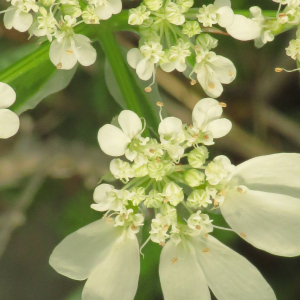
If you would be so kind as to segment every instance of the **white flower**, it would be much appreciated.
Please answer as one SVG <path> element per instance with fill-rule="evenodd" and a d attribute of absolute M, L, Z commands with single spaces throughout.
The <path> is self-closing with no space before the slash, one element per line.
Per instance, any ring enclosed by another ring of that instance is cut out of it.
<path fill-rule="evenodd" d="M 160 43 L 152 41 L 146 42 L 145 44 L 139 48 L 133 48 L 127 52 L 127 59 L 128 63 L 132 68 L 136 69 L 136 72 L 140 79 L 145 80 L 149 80 L 155 73 L 155 66 L 160 60 L 163 57 L 164 53 L 162 45 Z"/>
<path fill-rule="evenodd" d="M 210 50 L 217 47 L 218 43 L 218 40 L 214 38 L 210 35 L 206 33 L 204 33 L 200 35 L 196 38 L 196 48 L 197 46 L 199 47 L 203 50 Z"/>
<path fill-rule="evenodd" d="M 295 59 L 300 60 L 300 39 L 294 39 L 289 42 L 289 46 L 286 49 L 286 54 L 292 58 L 292 59 L 297 60 Z"/>
<path fill-rule="evenodd" d="M 176 3 L 172 2 L 167 2 L 167 3 L 164 9 L 165 18 L 172 24 L 177 25 L 181 25 L 185 22 L 185 18 L 180 8 Z"/>
<path fill-rule="evenodd" d="M 197 79 L 200 84 L 207 95 L 214 98 L 218 97 L 222 94 L 223 90 L 222 84 L 229 84 L 235 79 L 236 75 L 236 69 L 232 62 L 228 59 L 222 56 L 217 55 L 213 52 L 208 52 L 207 50 L 197 54 L 196 63 L 193 70 L 197 75 Z"/>
<path fill-rule="evenodd" d="M 166 184 L 163 190 L 163 191 L 162 195 L 166 198 L 169 203 L 174 206 L 178 205 L 184 198 L 184 194 L 182 188 L 179 186 L 174 182 L 169 182 L 171 183 Z"/>
<path fill-rule="evenodd" d="M 151 225 L 150 236 L 152 241 L 156 243 L 163 244 L 165 243 L 166 238 L 170 237 L 169 236 L 169 234 L 167 232 L 171 224 L 171 222 L 169 218 L 159 213 L 159 214 L 156 215 L 156 218 L 152 219 Z"/>
<path fill-rule="evenodd" d="M 187 36 L 191 38 L 192 37 L 201 33 L 201 29 L 199 23 L 196 21 L 187 21 L 183 24 L 182 33 L 187 35 Z"/>
<path fill-rule="evenodd" d="M 191 236 L 196 236 L 201 234 L 203 235 L 209 233 L 213 231 L 212 220 L 210 220 L 208 215 L 206 214 L 201 214 L 201 212 L 200 210 L 193 214 L 191 215 L 187 221 L 187 224 L 190 229 L 192 229 L 193 230 L 188 233 Z"/>
<path fill-rule="evenodd" d="M 213 24 L 217 24 L 222 27 L 226 27 L 230 26 L 233 22 L 234 18 L 234 14 L 232 9 L 231 8 L 231 1 L 229 0 L 217 0 L 212 4 L 207 5 L 209 6 L 203 5 L 203 7 L 199 9 L 199 14 L 197 15 L 198 21 L 204 25 L 206 27 L 212 27 Z"/>
<path fill-rule="evenodd" d="M 194 4 L 194 0 L 176 0 L 177 5 L 180 7 L 182 13 L 184 13 L 188 11 Z"/>
<path fill-rule="evenodd" d="M 206 180 L 212 185 L 216 185 L 220 183 L 227 182 L 232 178 L 233 171 L 235 170 L 235 166 L 231 164 L 230 160 L 225 156 L 224 155 L 220 155 L 220 156 L 215 157 L 213 161 L 208 164 L 205 170 Z"/>
<path fill-rule="evenodd" d="M 119 179 L 125 182 L 129 182 L 129 178 L 133 178 L 134 176 L 134 171 L 131 167 L 129 163 L 121 160 L 122 159 L 113 159 L 110 163 L 110 170 L 113 175 L 116 179 Z"/>
<path fill-rule="evenodd" d="M 260 249 L 276 255 L 292 257 L 300 255 L 300 180 L 300 154 L 277 154 L 253 158 L 237 166 L 230 183 L 231 188 L 227 190 L 225 201 L 220 207 L 222 213 L 225 219 L 232 229 L 248 242 Z M 246 186 L 248 190 L 239 186 Z"/>
<path fill-rule="evenodd" d="M 98 141 L 103 152 L 108 155 L 117 157 L 125 154 L 126 158 L 133 161 L 137 155 L 137 150 L 139 146 L 142 142 L 141 137 L 143 130 L 141 119 L 133 112 L 129 110 L 123 110 L 118 117 L 118 122 L 121 128 L 121 129 L 111 124 L 107 124 L 100 128 L 98 135 Z"/>
<path fill-rule="evenodd" d="M 86 24 L 98 24 L 100 23 L 100 19 L 99 18 L 95 13 L 95 7 L 92 5 L 87 5 L 83 11 L 81 16 L 83 20 L 84 20 Z"/>
<path fill-rule="evenodd" d="M 189 50 L 190 46 L 189 43 L 185 43 L 182 39 L 179 39 L 177 45 L 172 47 L 168 50 L 166 54 L 168 62 L 164 62 L 160 65 L 162 69 L 166 72 L 171 72 L 175 69 L 179 71 L 179 72 L 183 72 L 185 71 L 187 67 L 185 62 L 186 58 L 187 57 L 191 55 L 191 51 Z"/>
<path fill-rule="evenodd" d="M 259 294 L 259 299 L 270 300 L 276 300 L 276 297 L 271 288 L 256 268 L 242 256 L 227 247 L 211 236 L 209 234 L 207 238 L 197 237 L 189 237 L 185 243 L 179 242 L 176 246 L 171 239 L 163 248 L 160 259 L 159 274 L 162 288 L 165 300 L 180 300 L 184 299 L 193 300 L 210 300 L 211 298 L 208 287 L 212 290 L 213 294 L 220 300 L 234 299 L 241 300 L 256 300 Z"/>
<path fill-rule="evenodd" d="M 117 14 L 121 12 L 122 8 L 122 1 L 120 0 L 88 0 L 88 3 L 95 6 L 95 12 L 98 17 L 103 20 L 106 20 L 110 18 L 113 14 Z"/>
<path fill-rule="evenodd" d="M 141 5 L 136 8 L 133 8 L 129 10 L 129 13 L 128 24 L 133 25 L 141 25 L 144 21 L 144 20 L 148 19 L 151 12 L 146 9 L 148 8 L 144 5 Z"/>
<path fill-rule="evenodd" d="M 198 139 L 199 132 L 207 133 L 211 133 L 213 138 L 220 138 L 224 136 L 231 130 L 232 126 L 231 122 L 227 119 L 223 118 L 219 119 L 223 111 L 222 107 L 217 100 L 210 98 L 204 98 L 199 101 L 194 108 L 192 114 L 193 126 L 190 130 L 195 133 L 195 137 L 191 136 L 193 142 L 197 142 L 197 137 Z M 205 152 L 203 148 L 204 154 L 203 160 L 207 158 Z"/>
<path fill-rule="evenodd" d="M 93 64 L 96 60 L 97 54 L 95 49 L 91 46 L 91 42 L 89 38 L 83 35 L 74 33 L 72 28 L 76 25 L 76 19 L 72 18 L 68 15 L 64 17 L 64 22 L 62 26 L 62 31 L 57 32 L 56 37 L 57 39 L 51 43 L 49 55 L 51 61 L 58 69 L 62 69 L 67 70 L 72 69 L 76 65 L 77 61 L 84 66 L 89 66 Z"/>
<path fill-rule="evenodd" d="M 96 300 L 101 299 L 114 300 L 118 299 L 133 300 L 137 289 L 140 266 L 139 249 L 139 245 L 135 235 L 130 238 L 126 235 L 122 235 L 123 231 L 121 227 L 114 227 L 113 220 L 104 218 L 88 225 L 82 228 L 68 236 L 56 247 L 50 257 L 50 265 L 59 273 L 70 278 L 77 280 L 83 280 L 88 279 L 84 287 L 82 297 L 83 300 Z"/>
<path fill-rule="evenodd" d="M 5 108 L 11 107 L 10 106 L 15 102 L 16 98 L 16 94 L 14 90 L 7 84 L 2 82 L 0 82 L 0 138 L 2 139 L 6 139 L 16 134 L 19 128 L 20 124 L 20 122 L 18 116 L 13 112 Z"/>
<path fill-rule="evenodd" d="M 206 208 L 206 207 L 213 202 L 210 200 L 210 196 L 205 190 L 201 189 L 196 189 L 188 196 L 187 201 L 187 205 L 192 208 L 198 208 L 202 207 Z"/>
<path fill-rule="evenodd" d="M 96 203 L 91 205 L 91 208 L 98 211 L 104 211 L 111 210 L 124 212 L 125 210 L 125 206 L 128 205 L 128 201 L 131 195 L 129 194 L 131 193 L 126 190 L 116 190 L 113 185 L 106 184 L 102 184 L 98 186 L 97 186 L 94 192 L 93 198 Z"/>
<path fill-rule="evenodd" d="M 11 5 L 6 11 L 4 17 L 4 25 L 7 29 L 11 29 L 13 28 L 21 32 L 24 32 L 28 30 L 32 24 L 33 20 L 33 17 L 30 12 L 31 10 L 35 12 L 39 11 L 39 6 L 36 4 L 35 0 L 12 0 L 11 3 L 12 7 Z"/>

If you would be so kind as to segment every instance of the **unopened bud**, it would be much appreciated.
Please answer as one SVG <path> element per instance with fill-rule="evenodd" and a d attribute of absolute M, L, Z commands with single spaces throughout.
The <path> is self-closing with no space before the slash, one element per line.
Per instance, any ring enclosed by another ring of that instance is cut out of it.
<path fill-rule="evenodd" d="M 39 0 L 39 1 L 42 5 L 47 7 L 53 5 L 54 4 L 56 0 Z"/>
<path fill-rule="evenodd" d="M 205 146 L 201 146 L 197 148 L 196 148 L 189 152 L 188 157 L 188 161 L 190 165 L 194 168 L 198 168 L 202 166 L 205 162 L 208 157 L 208 151 L 206 147 Z"/>
<path fill-rule="evenodd" d="M 152 11 L 156 11 L 160 9 L 161 8 L 163 4 L 163 0 L 144 0 L 144 4 L 146 5 L 148 9 Z"/>
<path fill-rule="evenodd" d="M 204 173 L 195 169 L 192 169 L 185 172 L 184 177 L 185 180 L 189 186 L 194 187 L 198 186 L 204 183 L 205 181 L 205 177 Z"/>

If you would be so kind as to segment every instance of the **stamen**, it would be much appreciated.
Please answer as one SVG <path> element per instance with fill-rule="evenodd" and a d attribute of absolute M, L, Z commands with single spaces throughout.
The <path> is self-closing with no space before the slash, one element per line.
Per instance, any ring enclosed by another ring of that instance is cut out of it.
<path fill-rule="evenodd" d="M 163 103 L 158 101 L 157 103 L 156 101 L 156 105 L 159 107 L 163 107 L 165 105 Z"/>
<path fill-rule="evenodd" d="M 145 88 L 144 91 L 148 93 L 150 93 L 152 90 L 153 89 L 149 86 Z"/>
<path fill-rule="evenodd" d="M 166 198 L 165 197 L 163 201 L 165 204 L 168 203 L 168 199 Z"/>
<path fill-rule="evenodd" d="M 165 105 L 163 103 L 158 101 L 157 103 L 156 101 L 156 105 L 160 108 L 159 115 L 161 122 L 163 121 L 162 114 L 162 107 Z"/>
<path fill-rule="evenodd" d="M 289 70 L 282 68 L 275 68 L 275 72 L 279 73 L 283 71 L 288 72 L 288 73 L 293 72 L 300 71 L 300 68 Z"/>
<path fill-rule="evenodd" d="M 125 220 L 126 220 L 126 214 L 124 212 L 122 215 L 122 219 Z"/>
<path fill-rule="evenodd" d="M 207 238 L 208 236 L 208 234 L 204 234 L 204 237 Z"/>
<path fill-rule="evenodd" d="M 164 242 L 160 242 L 159 245 L 163 247 L 165 246 L 165 243 Z"/>
<path fill-rule="evenodd" d="M 142 250 L 146 245 L 149 241 L 151 237 L 150 235 L 148 238 L 141 247 L 140 249 L 140 253 L 143 257 L 144 259 L 144 253 L 143 255 Z"/>
<path fill-rule="evenodd" d="M 223 102 L 219 102 L 218 105 L 224 108 L 228 107 L 227 106 L 227 104 Z"/>
<path fill-rule="evenodd" d="M 195 46 L 195 51 L 200 51 L 200 47 L 199 46 Z"/>
<path fill-rule="evenodd" d="M 60 63 L 62 62 L 58 63 L 56 67 L 58 70 L 61 69 L 62 69 L 62 63 Z"/>
<path fill-rule="evenodd" d="M 107 218 L 106 221 L 106 223 L 109 223 L 113 221 L 113 219 L 111 218 Z"/>
<path fill-rule="evenodd" d="M 237 191 L 240 193 L 243 193 L 244 191 L 241 187 L 237 187 Z"/>
<path fill-rule="evenodd" d="M 157 157 L 159 158 L 156 159 L 159 164 L 161 162 L 161 158 Z"/>
<path fill-rule="evenodd" d="M 224 197 L 226 196 L 226 191 L 225 190 L 221 190 L 220 194 Z"/>
<path fill-rule="evenodd" d="M 198 225 L 197 224 L 196 229 L 200 230 L 202 228 L 200 227 L 202 226 Z"/>
<path fill-rule="evenodd" d="M 208 135 L 204 135 L 203 137 L 206 141 L 207 139 L 208 141 L 209 137 Z"/>
<path fill-rule="evenodd" d="M 215 88 L 215 84 L 211 83 L 209 83 L 208 86 L 209 88 L 214 89 Z"/>
<path fill-rule="evenodd" d="M 210 251 L 210 249 L 209 248 L 205 248 L 203 251 L 203 253 L 209 253 Z"/>
<path fill-rule="evenodd" d="M 214 200 L 213 204 L 214 206 L 218 206 L 218 203 L 214 198 L 213 202 Z"/>
<path fill-rule="evenodd" d="M 240 236 L 244 238 L 247 238 L 247 235 L 246 234 L 242 232 L 241 234 L 240 232 Z"/>
<path fill-rule="evenodd" d="M 164 231 L 167 231 L 169 229 L 169 225 L 165 225 L 163 228 Z"/>
<path fill-rule="evenodd" d="M 153 154 L 155 153 L 155 150 L 154 149 L 150 149 L 149 152 Z"/>
<path fill-rule="evenodd" d="M 193 80 L 192 79 L 190 83 L 192 86 L 196 84 L 198 82 L 194 79 Z"/>
<path fill-rule="evenodd" d="M 131 225 L 131 227 L 134 231 L 136 228 L 136 226 L 135 225 Z"/>
<path fill-rule="evenodd" d="M 172 259 L 171 262 L 173 264 L 177 262 L 178 260 L 178 258 L 176 257 Z"/>
<path fill-rule="evenodd" d="M 288 15 L 285 13 L 281 13 L 277 16 L 280 18 L 286 17 Z"/>
<path fill-rule="evenodd" d="M 213 227 L 219 229 L 227 231 L 233 231 L 231 228 L 227 228 L 214 225 L 212 225 Z"/>
<path fill-rule="evenodd" d="M 195 138 L 198 138 L 198 134 L 195 134 L 191 137 Z"/>
<path fill-rule="evenodd" d="M 283 71 L 283 69 L 278 67 L 276 69 L 275 67 L 275 72 L 279 73 Z"/>
<path fill-rule="evenodd" d="M 192 129 L 193 129 L 193 125 L 189 125 L 189 128 Z"/>

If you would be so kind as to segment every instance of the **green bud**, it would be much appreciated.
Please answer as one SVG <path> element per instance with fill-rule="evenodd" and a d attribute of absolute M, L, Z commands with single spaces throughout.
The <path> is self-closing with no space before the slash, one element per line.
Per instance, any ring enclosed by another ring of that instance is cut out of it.
<path fill-rule="evenodd" d="M 156 11 L 160 9 L 161 8 L 163 4 L 163 0 L 144 0 L 144 4 L 146 5 L 148 9 L 152 11 Z"/>
<path fill-rule="evenodd" d="M 162 180 L 163 179 L 161 178 L 170 173 L 170 172 L 173 167 L 173 163 L 168 161 L 161 162 L 160 159 L 156 159 L 158 160 L 150 161 L 148 164 L 148 174 L 150 178 L 153 178 L 158 181 Z"/>
<path fill-rule="evenodd" d="M 164 199 L 161 193 L 160 194 L 157 190 L 153 189 L 154 190 L 151 190 L 144 203 L 146 207 L 151 208 L 159 208 L 161 207 L 163 203 L 163 199 Z"/>
<path fill-rule="evenodd" d="M 64 15 L 68 15 L 72 17 L 73 18 L 77 18 L 81 16 L 82 12 L 79 4 L 78 1 L 71 0 L 68 4 L 61 4 L 60 8 Z"/>
<path fill-rule="evenodd" d="M 205 181 L 205 174 L 202 172 L 195 169 L 191 169 L 187 171 L 186 171 L 184 175 L 184 178 L 188 185 L 192 187 L 195 187 L 200 185 L 204 183 Z"/>
<path fill-rule="evenodd" d="M 39 1 L 42 5 L 47 7 L 53 5 L 54 4 L 56 0 L 39 0 Z"/>
<path fill-rule="evenodd" d="M 134 171 L 135 177 L 143 177 L 147 175 L 148 175 L 148 168 L 146 164 L 144 165 L 133 164 L 132 167 L 132 168 Z"/>
<path fill-rule="evenodd" d="M 184 13 L 188 11 L 194 4 L 194 0 L 176 0 L 177 5 L 181 8 L 181 12 Z"/>
<path fill-rule="evenodd" d="M 218 40 L 209 35 L 210 34 L 205 33 L 200 35 L 199 35 L 196 40 L 196 45 L 201 48 L 204 49 L 210 50 L 218 46 Z"/>
<path fill-rule="evenodd" d="M 212 202 L 208 193 L 206 193 L 206 191 L 202 189 L 196 189 L 191 193 L 187 199 L 187 205 L 192 208 L 207 207 L 209 203 L 210 205 Z"/>
<path fill-rule="evenodd" d="M 201 146 L 192 150 L 188 155 L 188 161 L 190 165 L 194 168 L 198 168 L 204 165 L 205 162 L 209 155 L 208 156 L 208 151 L 206 147 L 205 146 Z"/>
<path fill-rule="evenodd" d="M 145 194 L 145 188 L 141 187 L 136 187 L 132 188 L 130 192 L 131 192 L 131 197 L 128 199 L 132 201 L 133 205 L 137 206 L 138 205 L 143 201 L 144 201 L 146 197 Z"/>
<path fill-rule="evenodd" d="M 199 23 L 196 21 L 187 21 L 183 26 L 182 32 L 189 37 L 194 37 L 192 36 L 200 34 L 202 30 L 201 29 Z"/>

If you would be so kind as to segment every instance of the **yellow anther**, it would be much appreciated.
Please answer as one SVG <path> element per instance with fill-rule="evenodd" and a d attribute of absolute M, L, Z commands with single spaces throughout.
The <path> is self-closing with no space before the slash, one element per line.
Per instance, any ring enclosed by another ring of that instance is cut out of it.
<path fill-rule="evenodd" d="M 204 237 L 207 238 L 208 236 L 208 234 L 204 234 Z"/>
<path fill-rule="evenodd" d="M 224 197 L 226 196 L 226 191 L 225 190 L 221 190 L 220 194 Z"/>
<path fill-rule="evenodd" d="M 211 83 L 209 83 L 208 86 L 209 88 L 214 89 L 215 88 L 215 84 Z"/>
<path fill-rule="evenodd" d="M 147 87 L 143 90 L 148 93 L 149 93 L 153 90 L 152 89 L 149 85 L 149 87 Z"/>
<path fill-rule="evenodd" d="M 158 101 L 157 103 L 156 101 L 156 105 L 159 107 L 163 107 L 165 105 L 163 103 Z"/>
<path fill-rule="evenodd" d="M 199 226 L 198 224 L 196 227 L 197 230 L 200 230 L 201 228 L 200 224 Z"/>
<path fill-rule="evenodd" d="M 193 86 L 194 85 L 198 82 L 197 81 L 193 79 L 194 80 L 191 80 L 190 84 Z"/>
<path fill-rule="evenodd" d="M 279 73 L 283 71 L 283 68 L 277 68 L 279 67 L 275 68 L 275 72 Z"/>
<path fill-rule="evenodd" d="M 131 227 L 133 230 L 137 228 L 136 227 L 135 225 L 131 225 Z"/>
<path fill-rule="evenodd" d="M 154 149 L 150 149 L 149 152 L 153 154 L 155 153 L 155 150 Z"/>
<path fill-rule="evenodd" d="M 126 214 L 124 212 L 122 215 L 123 220 L 126 220 Z"/>
<path fill-rule="evenodd" d="M 287 16 L 287 14 L 285 13 L 280 13 L 278 16 L 281 18 Z"/>
<path fill-rule="evenodd" d="M 68 53 L 69 55 L 74 53 L 75 52 L 71 49 L 67 49 L 66 51 L 67 55 Z"/>
<path fill-rule="evenodd" d="M 244 238 L 247 238 L 247 235 L 246 234 L 242 232 L 241 234 L 240 232 L 240 236 Z"/>
<path fill-rule="evenodd" d="M 159 158 L 156 159 L 159 164 L 161 162 L 161 158 L 157 157 Z"/>
<path fill-rule="evenodd" d="M 165 243 L 164 242 L 160 242 L 159 245 L 163 247 L 164 247 Z"/>
<path fill-rule="evenodd" d="M 106 221 L 108 223 L 112 222 L 114 220 L 111 218 L 107 218 Z"/>
<path fill-rule="evenodd" d="M 166 198 L 165 197 L 163 201 L 165 204 L 168 203 L 168 199 Z"/>
<path fill-rule="evenodd" d="M 219 102 L 218 105 L 224 108 L 228 107 L 227 106 L 227 104 L 223 102 Z"/>
<path fill-rule="evenodd" d="M 169 225 L 165 225 L 163 228 L 164 231 L 167 231 L 169 229 Z"/>
<path fill-rule="evenodd" d="M 210 251 L 210 249 L 209 248 L 205 248 L 203 251 L 203 253 L 209 253 Z"/>
<path fill-rule="evenodd" d="M 214 206 L 218 206 L 218 202 L 214 199 L 213 201 L 215 202 L 213 202 Z"/>
<path fill-rule="evenodd" d="M 171 261 L 172 264 L 176 263 L 178 260 L 177 256 L 176 258 L 175 256 Z"/>
<path fill-rule="evenodd" d="M 208 141 L 209 137 L 208 135 L 204 135 L 203 137 L 206 141 L 207 139 Z"/>
<path fill-rule="evenodd" d="M 57 69 L 62 69 L 62 63 L 58 63 L 56 66 Z"/>

